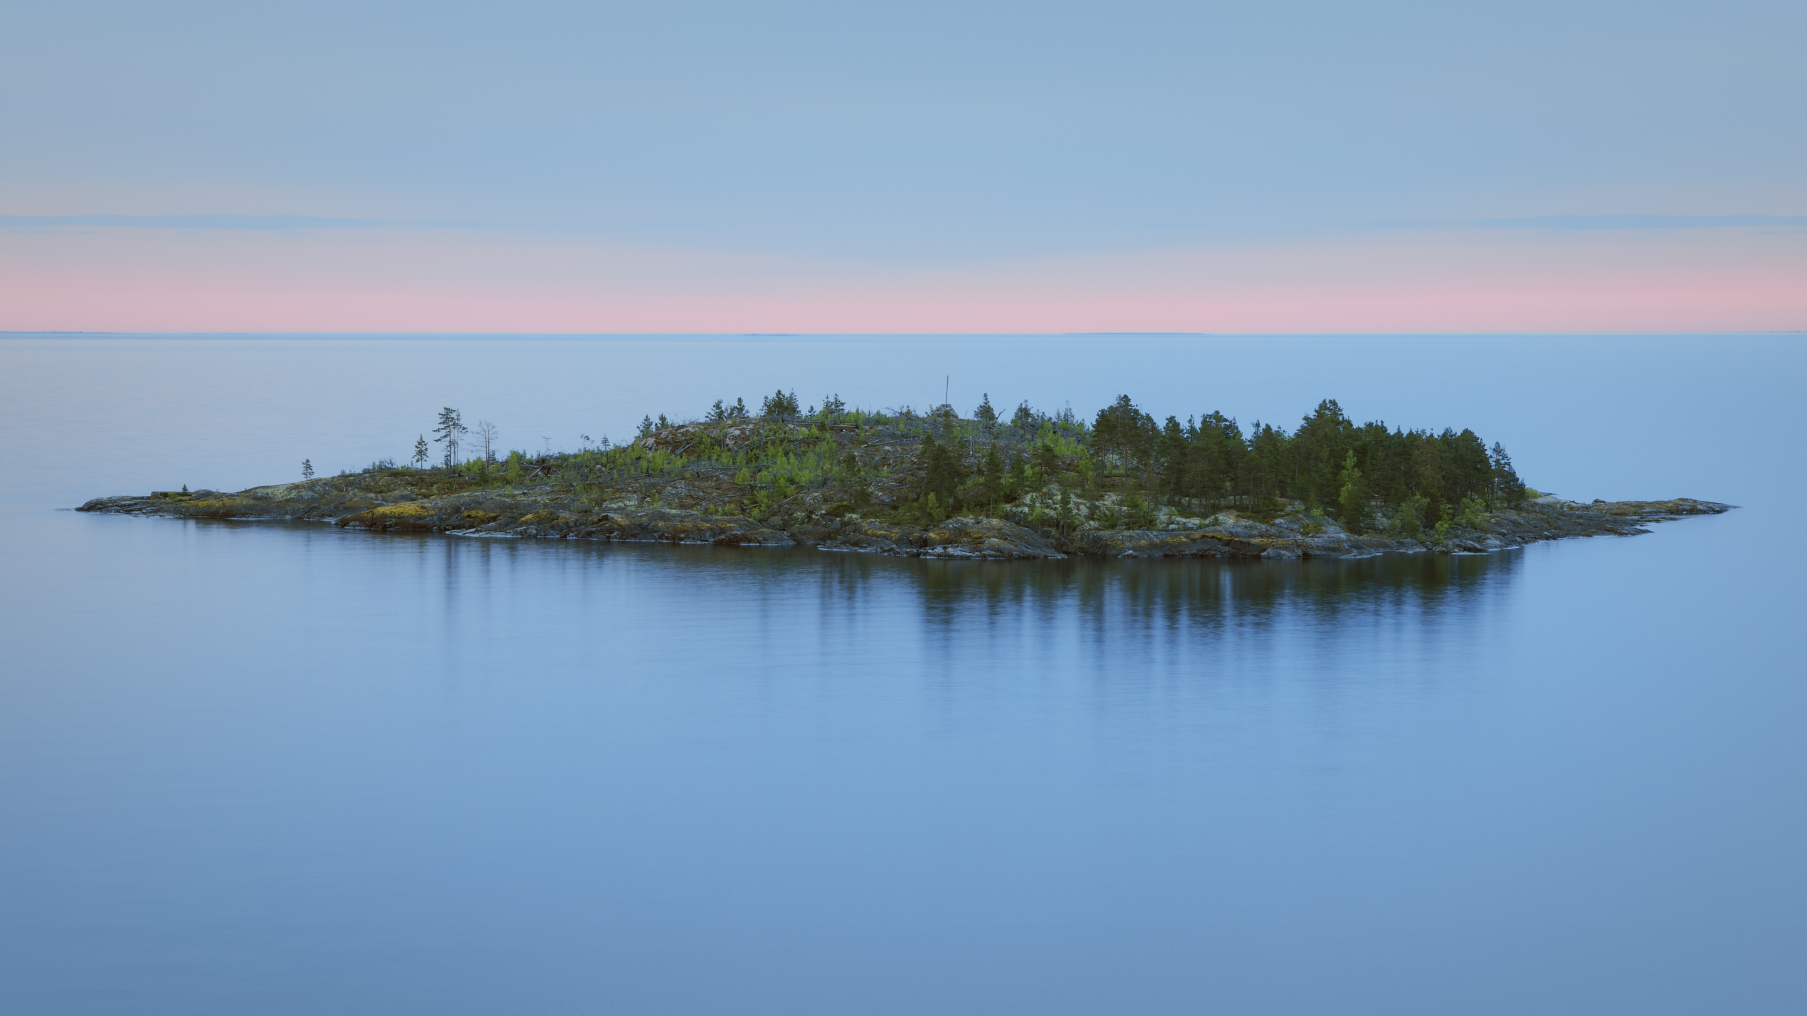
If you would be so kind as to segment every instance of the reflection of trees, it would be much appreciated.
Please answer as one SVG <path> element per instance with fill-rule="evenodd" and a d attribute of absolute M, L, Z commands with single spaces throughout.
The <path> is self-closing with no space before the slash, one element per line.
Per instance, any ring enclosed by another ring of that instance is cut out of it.
<path fill-rule="evenodd" d="M 1474 596 L 1491 582 L 1503 580 L 1516 566 L 1518 554 L 1457 556 L 1420 554 L 1331 561 L 1111 560 L 1012 563 L 919 561 L 910 571 L 930 620 L 945 620 L 976 611 L 1007 611 L 1012 608 L 1065 605 L 1076 608 L 1076 622 L 1111 620 L 1135 624 L 1262 621 L 1280 607 L 1317 613 L 1346 611 L 1439 612 Z"/>
<path fill-rule="evenodd" d="M 871 605 L 897 621 L 921 625 L 924 635 L 951 628 L 996 625 L 1095 636 L 1091 641 L 1165 632 L 1258 631 L 1285 617 L 1289 626 L 1357 623 L 1366 616 L 1394 621 L 1438 618 L 1466 610 L 1516 571 L 1521 555 L 1390 555 L 1354 560 L 1269 561 L 1080 559 L 1045 562 L 944 561 L 793 549 L 620 544 L 584 541 L 461 540 L 428 534 L 336 534 L 445 557 L 446 582 L 456 583 L 459 560 L 487 576 L 490 564 L 529 565 L 545 582 L 586 584 L 598 567 L 647 569 L 649 582 L 666 592 L 694 589 L 698 617 L 737 603 L 776 613 L 808 609 L 828 625 L 846 623 L 848 606 Z"/>

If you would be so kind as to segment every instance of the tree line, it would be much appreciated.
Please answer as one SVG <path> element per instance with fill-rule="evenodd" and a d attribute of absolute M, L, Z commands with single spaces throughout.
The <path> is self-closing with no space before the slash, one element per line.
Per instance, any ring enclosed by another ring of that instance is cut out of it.
<path fill-rule="evenodd" d="M 1124 395 L 1100 412 L 1091 428 L 1090 445 L 1123 473 L 1141 478 L 1150 490 L 1171 497 L 1214 500 L 1233 497 L 1256 500 L 1292 498 L 1314 505 L 1338 505 L 1352 481 L 1370 499 L 1395 508 L 1420 499 L 1438 522 L 1444 509 L 1470 499 L 1494 508 L 1523 500 L 1526 489 L 1501 443 L 1489 446 L 1471 430 L 1406 430 L 1377 421 L 1356 425 L 1333 399 L 1323 400 L 1293 431 L 1257 422 L 1246 435 L 1234 420 L 1217 411 L 1182 424 L 1172 415 L 1159 424 Z"/>
<path fill-rule="evenodd" d="M 1510 506 L 1528 494 L 1502 444 L 1488 445 L 1470 429 L 1412 430 L 1350 420 L 1335 400 L 1324 400 L 1293 429 L 1258 421 L 1245 432 L 1235 419 L 1215 411 L 1183 422 L 1173 415 L 1160 422 L 1123 394 L 1088 423 L 1068 410 L 1050 416 L 1021 404 L 1007 420 L 985 399 L 967 420 L 947 405 L 921 416 L 907 409 L 882 414 L 850 411 L 837 395 L 803 411 L 795 394 L 780 390 L 762 400 L 757 418 L 741 400 L 716 402 L 703 420 L 722 423 L 754 418 L 895 428 L 921 437 L 914 461 L 919 497 L 937 517 L 968 510 L 994 510 L 1054 481 L 1077 492 L 1096 494 L 1108 489 L 1127 494 L 1130 506 L 1158 502 L 1197 509 L 1234 507 L 1258 514 L 1278 514 L 1287 501 L 1332 514 L 1346 527 L 1358 532 L 1384 524 L 1410 532 L 1447 521 L 1475 522 L 1483 509 Z M 448 469 L 460 463 L 466 428 L 458 411 L 447 407 L 433 430 Z M 482 420 L 475 429 L 484 473 L 495 463 L 496 428 Z M 412 456 L 417 467 L 426 464 L 432 447 L 422 434 Z M 642 434 L 674 425 L 663 415 L 642 422 Z M 849 456 L 842 472 L 863 486 L 859 463 Z"/>
<path fill-rule="evenodd" d="M 918 455 L 924 497 L 932 494 L 942 511 L 997 505 L 1062 474 L 1092 489 L 1110 488 L 1175 505 L 1237 506 L 1259 513 L 1278 513 L 1284 501 L 1302 502 L 1308 510 L 1328 511 L 1354 532 L 1379 527 L 1383 514 L 1394 527 L 1410 531 L 1447 521 L 1476 522 L 1481 510 L 1518 504 L 1528 494 L 1502 444 L 1490 447 L 1471 430 L 1405 430 L 1379 421 L 1355 424 L 1334 400 L 1324 400 L 1293 429 L 1256 422 L 1246 433 L 1235 419 L 1216 411 L 1181 422 L 1175 415 L 1160 423 L 1125 394 L 1100 411 L 1092 423 L 1050 429 L 1050 418 L 1021 406 L 1009 425 L 999 423 L 988 402 L 973 414 L 978 432 L 1040 426 L 1038 437 L 1026 445 L 986 442 L 983 451 L 960 441 L 926 439 Z M 1058 437 L 1076 431 L 1078 449 Z"/>

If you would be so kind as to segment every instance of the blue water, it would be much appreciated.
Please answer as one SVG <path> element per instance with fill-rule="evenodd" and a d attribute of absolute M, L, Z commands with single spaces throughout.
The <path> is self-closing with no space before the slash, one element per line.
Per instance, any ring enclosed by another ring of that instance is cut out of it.
<path fill-rule="evenodd" d="M 1200 339 L 1184 337 L 497 339 L 12 338 L 0 340 L 0 433 L 10 457 L 0 501 L 0 1012 L 32 1014 L 947 1013 L 1797 1013 L 1807 1007 L 1807 673 L 1799 638 L 1807 561 L 1791 530 L 1803 496 L 1797 418 L 1807 347 L 1790 337 Z M 1089 413 L 1123 390 L 1160 415 L 1214 410 L 1290 423 L 1327 395 L 1359 419 L 1473 428 L 1505 443 L 1531 484 L 1575 498 L 1698 496 L 1746 506 L 1637 537 L 1566 541 L 1497 555 L 1325 562 L 922 562 L 803 551 L 650 547 L 343 532 L 326 526 L 97 517 L 58 510 L 100 494 L 291 480 L 303 456 L 329 470 L 405 453 L 442 404 L 496 421 L 514 447 L 627 434 L 643 412 L 689 413 L 782 385 L 874 406 L 1020 401 Z"/>

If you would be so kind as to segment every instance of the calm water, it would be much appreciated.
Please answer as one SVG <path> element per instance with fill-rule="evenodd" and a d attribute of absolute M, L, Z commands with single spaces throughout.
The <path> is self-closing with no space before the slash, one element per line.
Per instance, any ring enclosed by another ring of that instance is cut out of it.
<path fill-rule="evenodd" d="M 1188 338 L 419 340 L 14 337 L 0 341 L 0 433 L 10 454 L 0 530 L 0 1012 L 30 1014 L 1798 1013 L 1807 1008 L 1807 689 L 1798 418 L 1807 347 L 1792 337 L 1192 340 Z M 774 550 L 641 547 L 340 532 L 325 526 L 124 519 L 56 511 L 92 496 L 181 485 L 227 489 L 292 478 L 304 455 L 329 470 L 405 453 L 442 404 L 495 420 L 514 447 L 626 434 L 645 411 L 688 413 L 782 385 L 871 405 L 1020 401 L 1090 411 L 1124 390 L 1161 415 L 1213 410 L 1292 423 L 1320 397 L 1405 426 L 1469 425 L 1505 443 L 1532 484 L 1577 498 L 1694 495 L 1747 506 L 1638 537 L 1550 543 L 1500 555 L 1323 563 L 948 563 Z"/>

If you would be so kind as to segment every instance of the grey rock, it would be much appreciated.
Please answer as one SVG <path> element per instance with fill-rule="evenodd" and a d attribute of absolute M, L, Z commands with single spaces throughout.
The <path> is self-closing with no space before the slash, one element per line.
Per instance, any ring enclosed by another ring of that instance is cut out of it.
<path fill-rule="evenodd" d="M 1043 531 L 1002 519 L 957 516 L 931 528 L 809 511 L 784 516 L 782 527 L 743 515 L 664 507 L 634 496 L 602 504 L 548 484 L 516 492 L 491 488 L 429 496 L 377 479 L 331 478 L 253 488 L 228 495 L 209 490 L 98 498 L 77 509 L 86 512 L 232 520 L 277 519 L 326 521 L 345 528 L 429 531 L 465 535 L 755 546 L 811 545 L 823 550 L 934 558 L 988 560 L 1055 560 L 1072 555 L 1125 558 L 1355 558 L 1384 553 L 1486 553 L 1544 540 L 1603 535 L 1635 535 L 1649 532 L 1647 525 L 1694 515 L 1722 513 L 1734 506 L 1685 498 L 1579 504 L 1545 496 L 1512 508 L 1489 512 L 1478 529 L 1453 529 L 1442 542 L 1385 534 L 1352 535 L 1327 519 L 1296 514 L 1265 523 L 1227 512 L 1159 530 L 1084 529 L 1077 532 Z M 666 495 L 706 507 L 705 493 L 674 482 L 665 488 Z M 747 441 L 761 432 L 748 424 Z"/>

